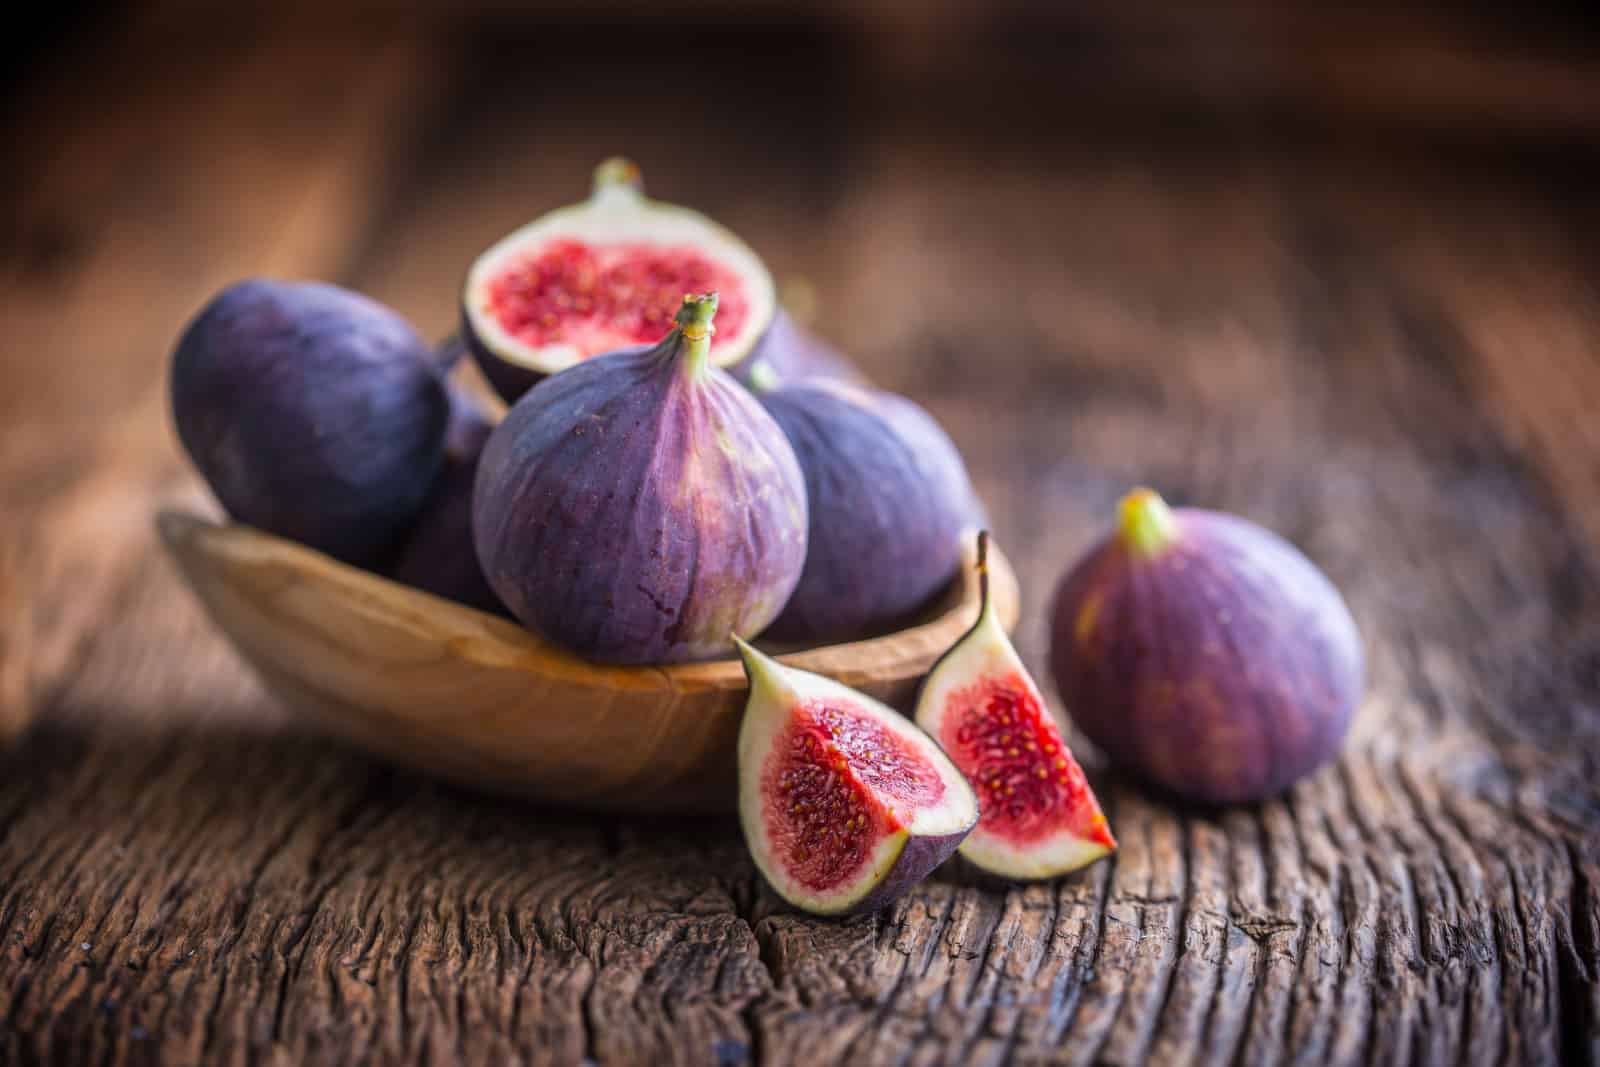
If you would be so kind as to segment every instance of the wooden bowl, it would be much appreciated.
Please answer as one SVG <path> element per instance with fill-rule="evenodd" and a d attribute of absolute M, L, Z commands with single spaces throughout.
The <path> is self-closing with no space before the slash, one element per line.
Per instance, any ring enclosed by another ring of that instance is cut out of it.
<path fill-rule="evenodd" d="M 278 698 L 325 729 L 400 763 L 473 787 L 521 794 L 579 807 L 643 813 L 732 811 L 735 803 L 735 743 L 747 687 L 737 659 L 656 667 L 605 667 L 585 662 L 511 622 L 420 592 L 336 561 L 316 551 L 243 525 L 221 525 L 190 515 L 166 512 L 157 519 L 160 536 L 209 614 Z M 969 559 L 960 578 L 917 625 L 877 638 L 783 654 L 782 661 L 835 679 L 908 711 L 924 674 L 977 618 L 977 577 Z M 991 547 L 989 567 L 996 609 L 1009 630 L 1020 610 L 1017 580 L 1006 559 Z"/>

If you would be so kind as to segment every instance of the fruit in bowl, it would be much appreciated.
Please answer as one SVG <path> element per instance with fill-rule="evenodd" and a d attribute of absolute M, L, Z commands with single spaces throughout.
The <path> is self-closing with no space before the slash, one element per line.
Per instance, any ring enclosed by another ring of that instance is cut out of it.
<path fill-rule="evenodd" d="M 459 780 L 584 806 L 629 810 L 726 810 L 734 804 L 734 738 L 745 687 L 731 634 L 759 637 L 790 599 L 806 563 L 810 495 L 792 445 L 770 413 L 742 384 L 759 367 L 791 376 L 854 375 L 852 366 L 775 307 L 765 269 L 739 240 L 701 215 L 644 200 L 631 166 L 604 164 L 591 203 L 549 216 L 474 265 L 481 311 L 534 354 L 500 346 L 466 300 L 462 341 L 432 352 L 398 314 L 360 295 L 316 283 L 246 282 L 222 292 L 185 331 L 173 363 L 174 417 L 196 465 L 236 524 L 218 525 L 176 514 L 161 517 L 161 534 L 206 607 L 274 692 L 332 729 L 380 752 Z M 815 630 L 795 633 L 785 661 L 906 712 L 926 668 L 976 616 L 975 587 L 958 565 L 957 525 L 982 516 L 957 450 L 929 416 L 905 399 L 875 392 L 866 406 L 878 438 L 898 448 L 897 497 L 927 499 L 913 531 L 873 525 L 871 494 L 861 490 L 827 501 L 835 523 L 905 535 L 921 558 L 859 572 L 862 583 L 882 585 L 874 611 L 848 619 L 845 599 L 814 612 Z M 570 239 L 624 267 L 611 281 L 627 283 L 633 255 L 698 254 L 731 292 L 676 295 L 664 329 L 658 311 L 687 268 L 653 260 L 653 287 L 613 288 L 602 311 L 549 323 L 510 291 L 548 252 L 583 274 Z M 493 377 L 500 362 L 523 376 L 500 389 L 519 398 L 499 426 L 445 376 L 462 347 Z M 1017 591 L 1010 580 L 1000 613 L 1014 622 Z M 919 567 L 912 595 L 890 584 Z"/>
<path fill-rule="evenodd" d="M 823 378 L 780 384 L 773 373 L 763 373 L 757 378 L 756 393 L 792 445 L 804 475 L 810 511 L 807 555 L 800 581 L 769 632 L 774 639 L 802 643 L 843 640 L 895 627 L 948 585 L 960 564 L 962 532 L 980 525 L 983 517 L 962 461 L 942 429 L 912 402 L 888 393 Z"/>
<path fill-rule="evenodd" d="M 480 462 L 473 500 L 473 527 L 479 561 L 501 600 L 530 628 L 596 662 L 638 664 L 713 658 L 731 652 L 731 633 L 759 634 L 777 615 L 799 580 L 806 553 L 808 499 L 793 449 L 755 398 L 708 360 L 720 304 L 717 294 L 683 297 L 673 329 L 654 348 L 601 355 L 543 381 L 521 398 L 491 435 Z"/>
<path fill-rule="evenodd" d="M 449 384 L 450 416 L 446 437 L 444 466 L 385 573 L 408 586 L 488 612 L 508 614 L 484 576 L 473 541 L 471 522 L 472 495 L 479 460 L 493 424 L 482 402 L 463 387 Z"/>
<path fill-rule="evenodd" d="M 173 354 L 170 382 L 172 412 L 180 440 L 228 513 L 241 521 L 313 546 L 347 562 L 374 567 L 390 553 L 418 512 L 443 464 L 449 401 L 431 349 L 400 315 L 361 295 L 328 284 L 251 279 L 229 286 L 212 299 L 184 329 Z"/>

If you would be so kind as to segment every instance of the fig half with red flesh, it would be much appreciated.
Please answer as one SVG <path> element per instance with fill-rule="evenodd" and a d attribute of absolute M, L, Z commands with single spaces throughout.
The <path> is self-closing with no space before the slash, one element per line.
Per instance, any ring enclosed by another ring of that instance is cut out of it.
<path fill-rule="evenodd" d="M 996 616 L 989 593 L 986 563 L 988 534 L 980 533 L 977 558 L 983 599 L 978 621 L 935 665 L 925 682 L 916 707 L 916 722 L 940 743 L 978 793 L 983 818 L 959 848 L 963 856 L 979 868 L 1013 879 L 1046 879 L 1081 868 L 1109 854 L 1117 847 L 1102 809 L 1034 682 Z"/>
<path fill-rule="evenodd" d="M 783 665 L 736 638 L 750 686 L 738 744 L 740 821 L 754 862 L 773 889 L 790 904 L 816 915 L 877 910 L 923 879 L 953 853 L 978 820 L 977 800 L 966 780 L 930 737 L 894 710 L 835 681 Z"/>
<path fill-rule="evenodd" d="M 696 211 L 645 197 L 638 168 L 625 159 L 611 159 L 597 167 L 592 196 L 582 203 L 552 211 L 508 235 L 480 255 L 469 269 L 462 294 L 462 335 L 486 376 L 508 402 L 513 402 L 541 379 L 600 353 L 652 344 L 669 330 L 685 293 L 719 293 L 718 332 L 709 357 L 713 365 L 728 368 L 746 358 L 767 333 L 777 308 L 772 276 L 753 250 L 737 235 Z"/>

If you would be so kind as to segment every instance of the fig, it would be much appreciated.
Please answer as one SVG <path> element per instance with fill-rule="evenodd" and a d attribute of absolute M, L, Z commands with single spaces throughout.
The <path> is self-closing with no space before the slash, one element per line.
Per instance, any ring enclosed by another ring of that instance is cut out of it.
<path fill-rule="evenodd" d="M 215 296 L 184 329 L 174 352 L 170 382 L 173 413 L 179 439 L 227 512 L 240 521 L 300 542 L 356 565 L 373 566 L 389 554 L 416 514 L 442 466 L 449 402 L 431 349 L 402 317 L 373 300 L 330 284 L 252 279 L 233 284 Z"/>
<path fill-rule="evenodd" d="M 458 385 L 449 385 L 451 408 L 445 447 L 445 464 L 404 542 L 389 573 L 391 578 L 413 587 L 491 613 L 508 614 L 484 576 L 476 555 L 471 526 L 472 496 L 478 461 L 493 424 L 480 401 Z"/>
<path fill-rule="evenodd" d="M 890 392 L 879 392 L 878 397 L 881 415 L 911 443 L 926 477 L 940 486 L 940 492 L 952 499 L 959 498 L 966 531 L 975 531 L 990 526 L 987 512 L 974 486 L 961 453 L 948 434 L 929 412 L 906 397 Z"/>
<path fill-rule="evenodd" d="M 1336 755 L 1364 688 L 1364 662 L 1360 636 L 1345 602 L 1328 578 L 1298 550 L 1279 536 L 1247 520 L 1214 511 L 1169 507 L 1153 490 L 1137 489 L 1121 500 L 1117 529 L 1068 571 L 1059 588 L 1053 613 L 1051 663 L 1060 693 L 1077 726 L 1117 763 L 1182 797 L 1209 804 L 1246 803 L 1273 796 Z"/>
<path fill-rule="evenodd" d="M 646 198 L 638 168 L 625 159 L 610 159 L 596 169 L 592 195 L 586 202 L 552 211 L 508 235 L 480 255 L 468 270 L 462 293 L 462 335 L 486 377 L 508 402 L 513 402 L 541 379 L 597 355 L 632 346 L 650 346 L 670 328 L 684 292 L 719 292 L 718 334 L 710 352 L 710 362 L 724 368 L 744 360 L 768 331 L 777 305 L 773 280 L 764 264 L 741 238 L 696 211 Z"/>
<path fill-rule="evenodd" d="M 739 807 L 742 828 L 755 865 L 775 892 L 793 906 L 820 915 L 870 911 L 881 907 L 923 879 L 953 853 L 978 820 L 977 800 L 969 784 L 931 738 L 894 710 L 833 680 L 782 665 L 736 638 L 750 686 L 738 741 Z"/>
<path fill-rule="evenodd" d="M 978 621 L 936 663 L 923 683 L 915 711 L 916 722 L 939 743 L 979 795 L 982 815 L 978 825 L 960 846 L 961 855 L 981 869 L 1012 879 L 1044 879 L 1068 873 L 1108 855 L 1117 846 L 1099 804 L 1034 681 L 996 616 L 990 595 L 987 567 L 988 533 L 978 535 L 977 565 L 982 593 Z"/>
<path fill-rule="evenodd" d="M 793 446 L 805 478 L 810 510 L 807 559 L 797 588 L 767 636 L 792 643 L 847 640 L 890 629 L 904 622 L 948 585 L 961 566 L 961 533 L 978 519 L 973 491 L 959 456 L 935 422 L 907 399 L 833 380 L 815 379 L 774 387 L 774 379 L 762 375 L 757 394 Z"/>
<path fill-rule="evenodd" d="M 596 662 L 637 664 L 710 658 L 731 652 L 730 632 L 758 633 L 774 619 L 798 582 L 806 552 L 807 508 L 804 482 L 793 450 L 763 407 L 725 372 L 708 362 L 718 296 L 685 296 L 674 327 L 655 348 L 602 355 L 543 381 L 520 400 L 491 434 L 480 463 L 472 504 L 477 554 L 492 587 L 524 625 Z"/>

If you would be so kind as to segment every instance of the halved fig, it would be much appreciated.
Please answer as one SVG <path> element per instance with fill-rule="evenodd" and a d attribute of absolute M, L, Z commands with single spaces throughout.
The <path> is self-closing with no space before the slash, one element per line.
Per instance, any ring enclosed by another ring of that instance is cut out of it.
<path fill-rule="evenodd" d="M 977 802 L 971 787 L 931 738 L 894 710 L 833 680 L 784 666 L 735 637 L 751 685 L 738 743 L 740 821 L 754 862 L 773 889 L 787 902 L 810 913 L 826 915 L 875 910 L 916 884 L 951 855 L 978 820 Z"/>
<path fill-rule="evenodd" d="M 982 608 L 977 622 L 935 665 L 924 683 L 915 712 L 916 722 L 936 739 L 978 792 L 983 818 L 960 847 L 961 854 L 979 868 L 1013 879 L 1046 879 L 1081 868 L 1109 854 L 1117 846 L 1096 797 L 992 607 L 986 564 L 988 533 L 979 533 L 977 562 L 982 590 Z"/>
<path fill-rule="evenodd" d="M 542 378 L 605 352 L 652 344 L 669 330 L 685 293 L 718 292 L 720 299 L 717 333 L 710 362 L 725 369 L 743 360 L 770 329 L 777 305 L 771 274 L 750 247 L 735 234 L 696 211 L 646 198 L 637 166 L 624 159 L 610 159 L 596 169 L 592 196 L 583 203 L 555 210 L 511 233 L 479 256 L 468 271 L 462 295 L 462 335 L 488 380 L 512 403 Z"/>

